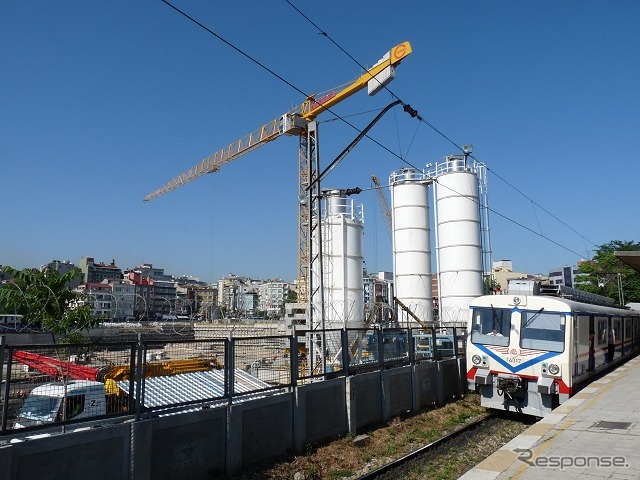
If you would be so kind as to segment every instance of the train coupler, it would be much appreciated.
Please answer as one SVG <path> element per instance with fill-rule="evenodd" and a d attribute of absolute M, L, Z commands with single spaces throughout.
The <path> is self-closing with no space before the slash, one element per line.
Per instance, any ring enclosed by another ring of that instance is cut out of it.
<path fill-rule="evenodd" d="M 525 400 L 527 389 L 526 380 L 514 375 L 502 374 L 498 374 L 496 381 L 496 386 L 498 394 L 504 397 L 503 405 L 507 408 L 510 400 L 515 401 L 517 407 Z"/>

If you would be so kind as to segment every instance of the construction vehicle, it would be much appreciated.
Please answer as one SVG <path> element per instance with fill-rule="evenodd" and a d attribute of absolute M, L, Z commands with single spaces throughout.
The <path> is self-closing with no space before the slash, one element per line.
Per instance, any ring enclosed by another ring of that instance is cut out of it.
<path fill-rule="evenodd" d="M 55 382 L 42 385 L 33 389 L 20 409 L 16 422 L 13 428 L 18 429 L 55 423 L 72 420 L 77 420 L 103 416 L 110 414 L 127 412 L 128 406 L 127 396 L 111 381 L 104 383 L 87 380 L 70 380 L 65 382 Z"/>
<path fill-rule="evenodd" d="M 124 413 L 129 409 L 129 395 L 116 384 L 136 377 L 131 372 L 131 365 L 110 365 L 95 367 L 79 364 L 72 360 L 64 360 L 24 351 L 16 351 L 13 355 L 14 359 L 30 368 L 57 380 L 39 386 L 33 389 L 20 409 L 14 429 L 113 414 Z M 193 358 L 191 359 L 168 360 L 157 362 L 145 362 L 143 374 L 146 378 L 175 375 L 223 368 L 217 360 Z"/>
<path fill-rule="evenodd" d="M 311 245 L 319 220 L 312 218 L 313 204 L 319 200 L 320 187 L 318 180 L 319 171 L 318 146 L 318 127 L 315 121 L 317 116 L 367 86 L 369 94 L 373 95 L 385 87 L 395 76 L 395 67 L 412 52 L 409 42 L 403 42 L 386 53 L 384 57 L 345 88 L 334 89 L 325 94 L 308 96 L 303 103 L 221 150 L 203 160 L 191 169 L 169 181 L 166 185 L 147 195 L 144 200 L 146 202 L 177 188 L 205 174 L 216 172 L 225 164 L 283 135 L 294 135 L 299 137 L 299 180 L 298 187 L 299 209 L 298 232 L 298 302 L 313 305 L 313 296 L 316 292 L 309 275 L 314 258 L 319 253 Z"/>
<path fill-rule="evenodd" d="M 93 367 L 76 363 L 76 361 L 59 359 L 24 351 L 16 351 L 13 355 L 14 359 L 32 369 L 54 378 L 59 379 L 69 378 L 75 380 L 85 380 L 105 382 L 109 380 L 116 381 L 128 380 L 131 375 L 131 365 L 107 365 L 100 367 Z M 215 359 L 190 358 L 190 359 L 167 360 L 158 362 L 145 362 L 144 374 L 146 378 L 161 376 L 167 376 L 222 368 L 221 364 Z"/>

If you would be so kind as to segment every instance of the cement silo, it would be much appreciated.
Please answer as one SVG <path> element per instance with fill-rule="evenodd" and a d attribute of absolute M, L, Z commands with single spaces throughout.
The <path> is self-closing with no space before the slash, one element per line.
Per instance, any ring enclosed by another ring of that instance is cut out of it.
<path fill-rule="evenodd" d="M 483 294 L 483 276 L 480 207 L 478 195 L 478 174 L 476 166 L 468 164 L 468 158 L 464 156 L 449 156 L 444 163 L 437 164 L 431 176 L 437 178 L 434 182 L 434 194 L 435 202 L 434 211 L 436 251 L 439 292 L 439 313 L 441 325 L 465 325 L 470 301 L 474 298 Z"/>
<path fill-rule="evenodd" d="M 405 168 L 391 174 L 390 179 L 392 223 L 393 264 L 395 296 L 419 318 L 424 322 L 433 322 L 433 304 L 430 235 L 429 216 L 428 187 L 431 181 L 424 172 L 411 168 Z M 417 323 L 408 316 L 407 320 L 410 326 L 417 327 Z"/>
<path fill-rule="evenodd" d="M 360 328 L 364 322 L 363 241 L 364 223 L 362 205 L 354 206 L 354 201 L 338 189 L 327 192 L 322 219 L 322 271 L 324 298 L 324 325 L 317 325 L 321 328 L 331 329 L 340 328 Z M 317 264 L 314 268 L 318 274 Z M 316 307 L 317 313 L 322 310 Z"/>

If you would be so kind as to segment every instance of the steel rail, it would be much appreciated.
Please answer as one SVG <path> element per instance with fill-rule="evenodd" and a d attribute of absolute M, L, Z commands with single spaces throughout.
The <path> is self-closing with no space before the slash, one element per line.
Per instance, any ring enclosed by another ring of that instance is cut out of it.
<path fill-rule="evenodd" d="M 485 416 L 459 429 L 412 452 L 402 457 L 384 465 L 361 476 L 356 480 L 373 480 L 396 469 L 425 454 L 435 450 L 447 442 L 466 432 L 471 431 L 487 421 L 498 416 L 498 412 L 491 412 Z"/>

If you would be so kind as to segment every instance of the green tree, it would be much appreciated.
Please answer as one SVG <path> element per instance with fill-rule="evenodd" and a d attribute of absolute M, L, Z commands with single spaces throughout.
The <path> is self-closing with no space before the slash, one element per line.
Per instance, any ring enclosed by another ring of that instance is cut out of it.
<path fill-rule="evenodd" d="M 285 303 L 296 303 L 298 298 L 297 292 L 292 290 L 291 289 L 288 293 L 286 298 L 285 299 Z"/>
<path fill-rule="evenodd" d="M 496 289 L 500 289 L 501 285 L 493 278 L 489 275 L 486 275 L 484 279 L 484 293 L 485 295 L 492 294 Z"/>
<path fill-rule="evenodd" d="M 634 302 L 640 302 L 640 274 L 622 262 L 619 258 L 614 255 L 614 251 L 640 251 L 640 242 L 614 240 L 599 246 L 592 260 L 580 263 L 579 270 L 582 275 L 576 279 L 576 286 L 581 290 L 606 296 L 618 301 L 619 297 L 618 284 L 620 279 L 625 303 Z"/>
<path fill-rule="evenodd" d="M 67 283 L 80 274 L 80 270 L 76 269 L 61 275 L 55 271 L 47 269 L 40 271 L 36 269 L 17 270 L 11 267 L 4 267 L 3 271 L 14 277 L 13 281 L 3 283 L 0 289 L 0 308 L 7 312 L 21 314 L 23 318 L 23 324 L 29 327 L 42 329 L 46 331 L 67 336 L 95 326 L 100 320 L 91 316 L 89 305 L 81 301 L 81 295 L 68 287 Z"/>

